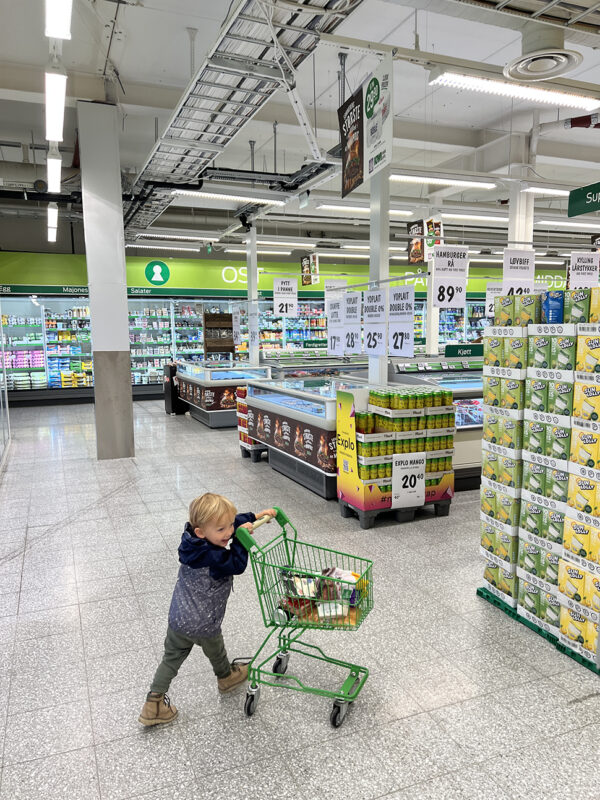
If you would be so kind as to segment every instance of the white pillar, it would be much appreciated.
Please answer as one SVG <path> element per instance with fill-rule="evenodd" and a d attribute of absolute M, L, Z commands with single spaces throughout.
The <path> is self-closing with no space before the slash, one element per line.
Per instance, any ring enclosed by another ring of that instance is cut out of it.
<path fill-rule="evenodd" d="M 385 167 L 372 177 L 370 183 L 370 252 L 369 277 L 370 281 L 389 279 L 389 240 L 390 236 L 389 215 L 390 198 L 389 183 L 390 171 L 389 167 Z M 388 360 L 387 356 L 369 356 L 368 377 L 369 383 L 376 384 L 386 384 L 388 380 Z"/>
<path fill-rule="evenodd" d="M 94 373 L 97 459 L 134 457 L 134 441 L 125 254 L 119 147 L 119 130 L 117 110 L 114 105 L 79 101 L 77 105 L 86 257 L 89 290 Z"/>
<path fill-rule="evenodd" d="M 247 285 L 248 307 L 249 345 L 249 363 L 256 366 L 259 364 L 259 341 L 258 300 L 258 275 L 257 252 L 257 236 L 256 227 L 253 225 L 247 235 L 246 239 L 247 261 Z"/>

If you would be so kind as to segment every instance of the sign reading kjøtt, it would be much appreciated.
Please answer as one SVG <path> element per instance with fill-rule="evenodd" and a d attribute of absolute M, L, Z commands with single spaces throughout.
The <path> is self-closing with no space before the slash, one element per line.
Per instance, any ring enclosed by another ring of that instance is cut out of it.
<path fill-rule="evenodd" d="M 298 302 L 297 298 L 298 288 L 298 280 L 295 278 L 274 278 L 273 283 L 273 295 L 275 314 L 279 316 L 290 317 L 294 318 L 298 316 Z"/>

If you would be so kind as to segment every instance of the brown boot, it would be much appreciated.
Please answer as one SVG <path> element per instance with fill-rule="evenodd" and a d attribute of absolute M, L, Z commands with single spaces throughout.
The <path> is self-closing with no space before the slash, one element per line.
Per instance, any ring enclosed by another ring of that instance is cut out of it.
<path fill-rule="evenodd" d="M 220 693 L 223 694 L 230 692 L 241 684 L 247 680 L 248 668 L 248 664 L 232 664 L 230 674 L 223 678 L 218 678 L 218 688 Z"/>
<path fill-rule="evenodd" d="M 151 726 L 165 724 L 172 722 L 177 716 L 178 712 L 176 708 L 171 705 L 169 697 L 165 694 L 149 692 L 138 721 L 145 726 Z"/>

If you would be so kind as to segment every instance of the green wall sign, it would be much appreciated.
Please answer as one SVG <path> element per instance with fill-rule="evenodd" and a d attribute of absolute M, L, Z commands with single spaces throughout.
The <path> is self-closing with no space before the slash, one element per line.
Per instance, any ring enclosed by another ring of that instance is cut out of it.
<path fill-rule="evenodd" d="M 147 281 L 154 286 L 164 286 L 169 280 L 170 276 L 170 272 L 169 268 L 165 262 L 160 260 L 152 260 L 146 265 L 144 273 Z"/>
<path fill-rule="evenodd" d="M 449 358 L 460 358 L 483 357 L 483 344 L 472 344 L 468 345 L 445 345 L 445 357 Z"/>
<path fill-rule="evenodd" d="M 569 193 L 568 208 L 568 217 L 572 217 L 600 210 L 600 182 L 583 187 L 574 190 Z"/>

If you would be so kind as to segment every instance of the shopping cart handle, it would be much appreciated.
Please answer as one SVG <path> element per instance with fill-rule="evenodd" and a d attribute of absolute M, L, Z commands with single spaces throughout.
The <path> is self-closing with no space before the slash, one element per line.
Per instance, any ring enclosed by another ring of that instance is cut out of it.
<path fill-rule="evenodd" d="M 248 530 L 247 528 L 241 527 L 236 530 L 235 535 L 240 542 L 248 552 L 254 548 L 260 548 L 252 534 Z M 277 513 L 275 519 L 283 529 L 286 524 L 289 524 L 289 519 L 281 509 L 277 507 L 274 507 Z M 253 531 L 260 526 L 274 519 L 270 515 L 266 515 L 258 519 L 253 524 Z"/>

